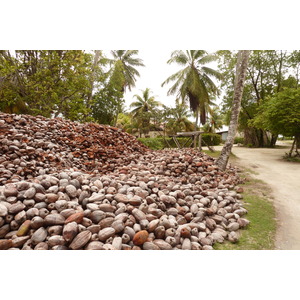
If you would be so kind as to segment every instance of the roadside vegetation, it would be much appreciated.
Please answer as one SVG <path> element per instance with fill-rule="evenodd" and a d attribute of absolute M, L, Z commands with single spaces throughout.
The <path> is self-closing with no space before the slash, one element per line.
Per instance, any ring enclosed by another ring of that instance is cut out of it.
<path fill-rule="evenodd" d="M 275 209 L 272 200 L 271 191 L 267 184 L 260 180 L 254 178 L 251 170 L 242 167 L 236 157 L 232 156 L 230 158 L 230 163 L 237 165 L 241 171 L 240 176 L 245 179 L 245 183 L 240 186 L 244 189 L 243 196 L 244 207 L 247 209 L 248 213 L 245 217 L 251 222 L 245 229 L 240 230 L 240 240 L 236 243 L 231 243 L 227 241 L 222 244 L 218 243 L 214 245 L 214 249 L 221 250 L 273 250 L 275 247 L 275 242 L 276 222 Z M 209 151 L 204 151 L 211 156 L 217 156 L 216 153 L 209 153 Z"/>
<path fill-rule="evenodd" d="M 291 157 L 288 155 L 286 155 L 282 158 L 287 161 L 292 162 L 300 163 L 300 158 L 298 157 Z"/>
<path fill-rule="evenodd" d="M 146 146 L 153 150 L 160 150 L 166 148 L 177 148 L 177 146 L 174 141 L 171 137 L 166 137 L 160 136 L 162 137 L 150 138 L 138 138 L 138 140 L 144 144 Z M 202 134 L 202 145 L 205 146 L 209 145 L 210 146 L 216 146 L 221 144 L 221 136 L 217 134 L 209 133 L 204 133 L 206 134 Z M 189 138 L 183 137 L 178 137 L 177 139 L 180 146 L 183 147 L 191 147 L 191 142 L 193 145 L 193 143 Z M 198 142 L 197 140 L 197 145 L 195 146 L 198 146 Z"/>

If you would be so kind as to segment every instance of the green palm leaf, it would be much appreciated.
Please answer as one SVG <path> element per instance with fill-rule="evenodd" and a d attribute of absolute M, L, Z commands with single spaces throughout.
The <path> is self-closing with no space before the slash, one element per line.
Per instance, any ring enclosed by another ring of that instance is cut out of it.
<path fill-rule="evenodd" d="M 143 61 L 140 59 L 133 56 L 138 55 L 138 50 L 112 50 L 111 53 L 113 57 L 113 59 L 109 60 L 110 65 L 112 66 L 112 73 L 116 71 L 116 68 L 117 72 L 121 73 L 124 79 L 123 88 L 122 86 L 122 91 L 123 93 L 127 87 L 131 92 L 131 88 L 135 87 L 136 77 L 140 76 L 139 72 L 137 71 L 135 67 L 140 66 L 144 66 Z M 117 69 L 118 64 L 119 65 L 123 66 L 120 68 L 119 66 Z"/>

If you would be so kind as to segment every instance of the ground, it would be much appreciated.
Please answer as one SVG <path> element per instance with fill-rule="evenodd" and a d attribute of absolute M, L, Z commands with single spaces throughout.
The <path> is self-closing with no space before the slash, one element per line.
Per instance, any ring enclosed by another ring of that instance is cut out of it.
<path fill-rule="evenodd" d="M 251 171 L 254 178 L 264 181 L 270 186 L 276 212 L 276 216 L 278 221 L 278 227 L 276 232 L 275 245 L 275 249 L 294 250 L 300 250 L 300 163 L 288 162 L 282 159 L 284 155 L 290 149 L 290 143 L 280 141 L 275 149 L 263 148 L 234 147 L 232 152 L 240 161 L 243 166 Z"/>

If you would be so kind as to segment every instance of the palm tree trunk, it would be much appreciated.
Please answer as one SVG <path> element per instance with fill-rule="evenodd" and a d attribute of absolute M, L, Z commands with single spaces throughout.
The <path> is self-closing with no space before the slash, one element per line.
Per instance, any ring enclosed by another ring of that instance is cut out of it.
<path fill-rule="evenodd" d="M 217 159 L 216 163 L 220 170 L 224 171 L 226 168 L 233 144 L 238 124 L 238 119 L 241 106 L 241 102 L 247 69 L 248 62 L 250 51 L 248 50 L 241 50 L 238 52 L 238 56 L 236 68 L 236 74 L 234 92 L 233 107 L 232 105 L 231 119 L 229 127 L 228 134 L 225 144 L 223 147 L 220 157 Z"/>

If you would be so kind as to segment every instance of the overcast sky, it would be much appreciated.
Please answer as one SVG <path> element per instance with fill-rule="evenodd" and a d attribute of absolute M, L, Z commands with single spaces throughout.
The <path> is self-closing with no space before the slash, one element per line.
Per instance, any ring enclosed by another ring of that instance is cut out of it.
<path fill-rule="evenodd" d="M 157 50 L 149 49 L 143 49 L 139 51 L 139 57 L 143 60 L 145 67 L 139 67 L 138 70 L 141 76 L 136 80 L 136 86 L 131 92 L 127 91 L 125 95 L 126 105 L 128 105 L 132 102 L 134 94 L 141 94 L 141 90 L 148 88 L 150 89 L 157 100 L 166 105 L 170 106 L 174 106 L 175 100 L 175 96 L 167 96 L 167 92 L 170 85 L 168 86 L 161 87 L 162 82 L 166 80 L 169 76 L 178 71 L 180 67 L 175 65 L 170 65 L 166 63 L 170 58 L 172 50 L 156 49 Z"/>

